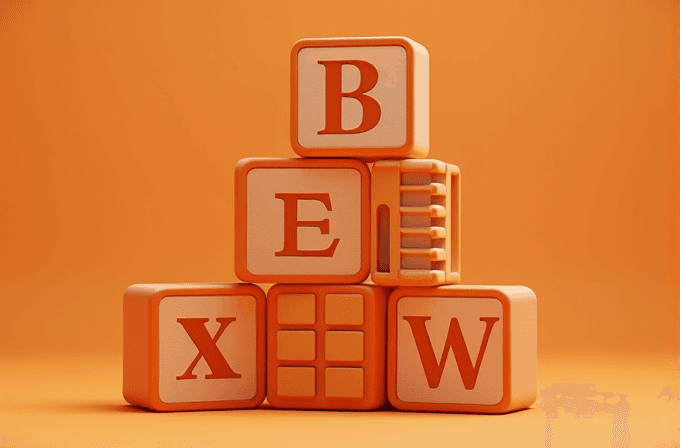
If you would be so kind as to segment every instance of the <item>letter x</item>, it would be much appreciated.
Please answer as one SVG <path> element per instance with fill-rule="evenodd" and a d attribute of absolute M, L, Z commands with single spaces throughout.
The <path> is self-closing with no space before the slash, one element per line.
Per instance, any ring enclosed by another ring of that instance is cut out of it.
<path fill-rule="evenodd" d="M 195 379 L 198 377 L 193 374 L 193 370 L 201 358 L 205 359 L 212 373 L 204 375 L 206 379 L 241 378 L 241 374 L 234 372 L 229 365 L 217 346 L 217 342 L 230 323 L 237 319 L 233 317 L 227 318 L 222 317 L 216 319 L 220 326 L 215 335 L 211 338 L 204 324 L 210 320 L 207 318 L 178 318 L 177 320 L 184 328 L 198 349 L 199 352 L 184 373 L 180 376 L 175 378 L 179 380 L 186 379 Z"/>

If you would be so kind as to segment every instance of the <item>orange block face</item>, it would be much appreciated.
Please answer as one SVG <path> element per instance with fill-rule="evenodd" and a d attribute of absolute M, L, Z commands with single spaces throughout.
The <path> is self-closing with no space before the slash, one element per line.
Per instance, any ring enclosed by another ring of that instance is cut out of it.
<path fill-rule="evenodd" d="M 294 45 L 291 54 L 291 144 L 296 153 L 304 157 L 347 157 L 375 160 L 386 158 L 426 157 L 429 150 L 429 56 L 425 47 L 406 37 L 372 37 L 368 38 L 346 38 L 302 39 Z"/>
<path fill-rule="evenodd" d="M 374 285 L 276 285 L 268 293 L 268 366 L 267 375 L 268 401 L 273 407 L 286 408 L 364 410 L 382 406 L 385 402 L 385 322 L 386 298 L 385 289 Z"/>
<path fill-rule="evenodd" d="M 266 345 L 265 334 L 265 294 L 258 286 L 246 284 L 205 283 L 201 284 L 139 284 L 130 286 L 124 294 L 124 335 L 123 396 L 129 404 L 159 411 L 253 408 L 261 404 L 265 396 Z"/>
<path fill-rule="evenodd" d="M 273 283 L 359 283 L 368 277 L 370 261 L 370 173 L 365 163 L 347 159 L 264 159 L 251 158 L 241 160 L 236 166 L 236 210 L 235 271 L 240 280 L 250 282 Z"/>
<path fill-rule="evenodd" d="M 536 296 L 530 289 L 522 286 L 465 286 L 427 288 L 404 287 L 395 289 L 388 300 L 388 371 L 387 384 L 389 401 L 400 410 L 488 413 L 498 414 L 528 407 L 535 402 L 537 394 L 537 381 Z"/>
<path fill-rule="evenodd" d="M 372 213 L 371 276 L 376 284 L 390 286 L 430 286 L 460 283 L 460 172 L 457 166 L 434 160 L 411 160 L 387 160 L 375 162 L 372 169 L 372 196 L 371 205 Z"/>

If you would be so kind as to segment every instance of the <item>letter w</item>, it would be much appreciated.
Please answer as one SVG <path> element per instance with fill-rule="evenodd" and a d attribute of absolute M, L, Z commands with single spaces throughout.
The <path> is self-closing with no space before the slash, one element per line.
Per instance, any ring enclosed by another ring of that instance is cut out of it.
<path fill-rule="evenodd" d="M 235 373 L 231 368 L 217 346 L 217 342 L 230 323 L 237 318 L 232 317 L 228 318 L 218 318 L 216 319 L 220 326 L 215 335 L 211 338 L 204 324 L 210 320 L 207 318 L 178 318 L 177 320 L 184 328 L 198 349 L 199 352 L 182 376 L 175 377 L 179 380 L 186 379 L 195 379 L 198 377 L 193 374 L 193 370 L 201 358 L 205 359 L 212 373 L 205 375 L 205 379 L 241 378 L 241 374 Z"/>
<path fill-rule="evenodd" d="M 432 317 L 422 316 L 405 316 L 404 318 L 410 325 L 423 366 L 429 387 L 434 389 L 439 386 L 449 351 L 449 346 L 453 351 L 465 388 L 469 390 L 474 388 L 483 356 L 487 346 L 492 327 L 501 318 L 495 317 L 483 317 L 479 319 L 487 324 L 474 368 L 457 318 L 451 318 L 450 325 L 440 363 L 437 363 L 435 355 L 425 324 Z"/>

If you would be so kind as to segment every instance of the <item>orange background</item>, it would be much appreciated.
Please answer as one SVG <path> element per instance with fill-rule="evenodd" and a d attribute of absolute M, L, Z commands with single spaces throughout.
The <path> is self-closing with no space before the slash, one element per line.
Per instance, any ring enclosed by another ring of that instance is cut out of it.
<path fill-rule="evenodd" d="M 363 446 L 524 446 L 612 446 L 611 439 L 630 440 L 615 446 L 675 446 L 680 438 L 680 327 L 680 58 L 680 0 L 549 2 L 521 1 L 236 1 L 0 1 L 0 446 L 225 446 Z M 426 46 L 431 54 L 431 157 L 459 165 L 462 175 L 462 280 L 468 284 L 524 284 L 538 295 L 538 403 L 530 409 L 502 416 L 406 413 L 390 411 L 355 413 L 271 410 L 152 414 L 126 405 L 122 397 L 122 298 L 125 287 L 136 282 L 237 281 L 234 272 L 234 166 L 243 156 L 294 157 L 289 141 L 289 50 L 300 37 L 406 35 Z M 572 400 L 554 395 L 561 383 L 574 397 L 573 415 L 558 407 L 549 430 L 550 400 Z M 631 412 L 616 417 L 606 412 L 627 407 Z M 601 395 L 589 399 L 588 383 Z"/>
<path fill-rule="evenodd" d="M 289 50 L 302 37 L 405 35 L 427 46 L 431 57 L 431 157 L 459 165 L 462 173 L 462 280 L 468 284 L 524 284 L 535 290 L 539 299 L 539 356 L 585 353 L 668 355 L 677 351 L 680 234 L 678 122 L 678 2 L 374 2 L 348 0 L 338 2 L 85 2 L 4 2 L 0 3 L 0 349 L 2 353 L 88 353 L 120 355 L 122 348 L 122 294 L 127 285 L 138 282 L 237 281 L 234 272 L 234 165 L 243 156 L 294 157 L 289 141 Z"/>

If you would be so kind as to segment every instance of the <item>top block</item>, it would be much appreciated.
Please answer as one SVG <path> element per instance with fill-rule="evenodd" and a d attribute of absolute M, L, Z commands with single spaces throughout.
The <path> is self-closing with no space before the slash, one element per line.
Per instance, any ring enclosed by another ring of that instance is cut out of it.
<path fill-rule="evenodd" d="M 361 38 L 302 39 L 293 46 L 291 54 L 291 144 L 297 154 L 304 157 L 349 157 L 371 161 L 386 158 L 422 158 L 427 156 L 429 149 L 429 56 L 425 47 L 406 37 L 367 37 Z"/>

